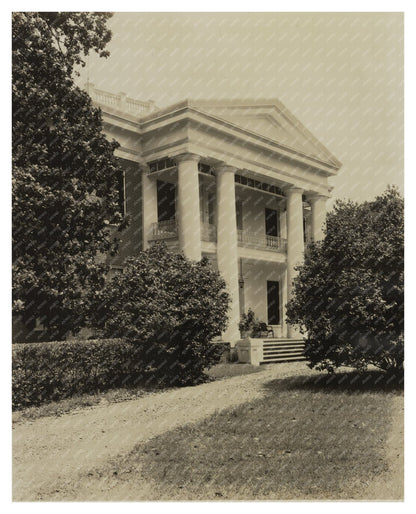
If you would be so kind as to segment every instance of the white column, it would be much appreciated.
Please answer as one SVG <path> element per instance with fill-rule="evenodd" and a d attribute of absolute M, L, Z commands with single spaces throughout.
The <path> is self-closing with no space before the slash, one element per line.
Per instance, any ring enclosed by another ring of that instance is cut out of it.
<path fill-rule="evenodd" d="M 183 154 L 175 157 L 178 167 L 177 211 L 178 231 L 180 248 L 188 259 L 199 261 L 201 258 L 201 239 L 200 210 L 199 183 L 198 168 L 199 156 L 192 154 Z"/>
<path fill-rule="evenodd" d="M 287 292 L 287 270 L 285 270 L 280 274 L 281 288 L 281 300 L 282 304 L 281 321 L 281 337 L 286 337 L 287 333 L 286 312 L 286 306 L 288 301 Z"/>
<path fill-rule="evenodd" d="M 322 240 L 324 236 L 323 229 L 325 224 L 326 212 L 326 207 L 325 205 L 328 198 L 324 196 L 320 195 L 314 195 L 307 198 L 311 206 L 311 217 L 312 233 L 313 241 L 317 241 Z"/>
<path fill-rule="evenodd" d="M 143 228 L 143 249 L 147 249 L 149 246 L 149 239 L 152 235 L 153 231 L 153 224 L 158 222 L 157 201 L 157 183 L 156 178 L 151 176 L 148 172 L 148 167 L 144 166 L 141 166 L 142 178 L 142 197 L 143 201 L 142 206 Z"/>
<path fill-rule="evenodd" d="M 287 201 L 287 289 L 288 299 L 290 299 L 292 294 L 292 284 L 297 273 L 294 268 L 303 262 L 304 252 L 303 217 L 303 204 L 302 199 L 303 189 L 293 187 L 285 190 Z M 287 331 L 288 337 L 299 337 L 298 331 L 288 324 Z"/>
<path fill-rule="evenodd" d="M 240 339 L 240 335 L 238 327 L 240 318 L 239 297 L 238 268 L 237 235 L 236 217 L 235 196 L 235 181 L 234 177 L 236 169 L 232 167 L 223 165 L 216 168 L 217 192 L 217 250 L 218 270 L 226 283 L 228 291 L 231 297 L 231 303 L 228 314 L 229 318 L 228 327 L 222 336 L 223 341 L 230 342 L 233 347 L 235 342 Z"/>

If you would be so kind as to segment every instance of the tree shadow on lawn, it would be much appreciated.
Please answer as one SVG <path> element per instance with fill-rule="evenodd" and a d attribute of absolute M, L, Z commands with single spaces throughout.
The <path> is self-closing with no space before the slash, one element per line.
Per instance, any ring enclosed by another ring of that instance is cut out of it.
<path fill-rule="evenodd" d="M 402 372 L 390 373 L 380 370 L 368 370 L 364 372 L 352 371 L 339 371 L 333 374 L 326 373 L 318 376 L 303 375 L 273 380 L 268 382 L 264 385 L 265 389 L 271 392 L 297 390 L 315 392 L 348 393 L 355 393 L 378 392 L 382 393 L 403 392 L 404 388 L 404 376 Z"/>

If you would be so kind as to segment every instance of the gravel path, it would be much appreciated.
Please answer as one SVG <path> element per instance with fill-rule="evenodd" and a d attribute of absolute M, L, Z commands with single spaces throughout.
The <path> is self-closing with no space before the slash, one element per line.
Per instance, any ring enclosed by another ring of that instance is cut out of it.
<path fill-rule="evenodd" d="M 60 483 L 71 483 L 80 474 L 99 466 L 113 457 L 128 452 L 137 444 L 178 426 L 198 421 L 218 411 L 260 398 L 265 394 L 264 384 L 274 379 L 300 374 L 317 373 L 312 371 L 302 362 L 294 363 L 267 365 L 261 372 L 209 383 L 194 387 L 189 387 L 151 394 L 136 400 L 85 409 L 66 414 L 60 417 L 48 417 L 17 425 L 13 429 L 13 501 L 47 500 Z"/>

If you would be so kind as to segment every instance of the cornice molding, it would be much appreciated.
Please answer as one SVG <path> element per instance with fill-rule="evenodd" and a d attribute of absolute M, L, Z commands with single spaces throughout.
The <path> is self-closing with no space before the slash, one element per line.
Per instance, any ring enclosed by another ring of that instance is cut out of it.
<path fill-rule="evenodd" d="M 292 148 L 277 141 L 251 131 L 229 121 L 184 104 L 178 104 L 178 110 L 163 113 L 158 117 L 139 124 L 142 130 L 144 135 L 160 129 L 173 123 L 186 122 L 196 125 L 199 128 L 206 127 L 211 130 L 215 130 L 221 133 L 225 133 L 236 140 L 240 140 L 245 144 L 249 143 L 290 159 L 314 167 L 318 170 L 329 175 L 334 175 L 339 168 L 332 163 L 323 160 L 294 148 Z M 154 113 L 157 115 L 161 113 Z"/>

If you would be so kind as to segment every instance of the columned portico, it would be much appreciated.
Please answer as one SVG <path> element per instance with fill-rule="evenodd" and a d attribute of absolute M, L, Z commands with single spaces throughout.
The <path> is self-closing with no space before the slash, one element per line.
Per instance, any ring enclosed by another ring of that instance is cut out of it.
<path fill-rule="evenodd" d="M 322 240 L 325 217 L 325 202 L 330 192 L 328 179 L 336 174 L 342 164 L 277 101 L 183 101 L 159 110 L 151 104 L 94 89 L 96 102 L 103 110 L 107 136 L 120 140 L 120 157 L 148 165 L 148 171 L 142 170 L 141 186 L 136 193 L 134 180 L 125 181 L 126 213 L 135 215 L 136 230 L 124 231 L 123 238 L 143 237 L 143 247 L 147 248 L 152 241 L 165 241 L 170 251 L 182 251 L 188 259 L 198 261 L 204 255 L 217 265 L 232 299 L 229 314 L 229 325 L 222 338 L 233 345 L 239 340 L 240 301 L 239 278 L 241 272 L 241 309 L 251 308 L 259 320 L 273 326 L 275 338 L 298 338 L 300 333 L 285 324 L 285 306 L 293 294 L 292 284 L 296 275 L 295 267 L 304 261 L 304 239 Z M 134 244 L 126 244 L 131 255 L 137 250 Z M 143 198 L 134 200 L 135 194 L 141 194 Z M 282 208 L 286 203 L 286 213 Z"/>
<path fill-rule="evenodd" d="M 178 233 L 180 247 L 186 257 L 189 259 L 197 261 L 201 260 L 201 234 L 200 217 L 199 194 L 199 183 L 198 168 L 199 156 L 187 153 L 175 157 L 178 167 L 177 209 Z"/>
<path fill-rule="evenodd" d="M 238 267 L 237 234 L 236 214 L 235 183 L 234 175 L 237 168 L 229 166 L 223 165 L 215 168 L 217 185 L 217 259 L 219 272 L 226 282 L 228 291 L 231 296 L 231 303 L 229 313 L 229 321 L 227 330 L 222 335 L 222 340 L 230 342 L 233 346 L 240 336 L 238 325 L 240 319 L 239 298 Z"/>
<path fill-rule="evenodd" d="M 326 211 L 325 205 L 328 198 L 322 195 L 313 195 L 308 198 L 309 202 L 311 206 L 311 214 L 312 236 L 314 241 L 322 240 L 324 236 L 323 232 L 323 228 L 325 223 Z"/>
<path fill-rule="evenodd" d="M 293 281 L 296 275 L 295 266 L 302 263 L 304 256 L 303 214 L 303 205 L 302 198 L 303 190 L 300 188 L 293 187 L 285 190 L 287 201 L 287 287 L 288 299 L 291 299 Z M 295 330 L 288 324 L 288 337 L 292 337 L 296 336 Z"/>

